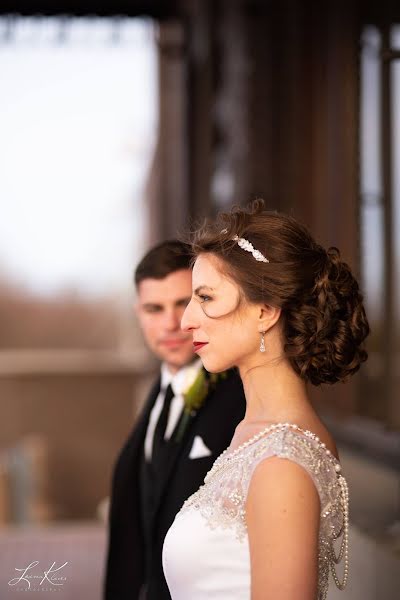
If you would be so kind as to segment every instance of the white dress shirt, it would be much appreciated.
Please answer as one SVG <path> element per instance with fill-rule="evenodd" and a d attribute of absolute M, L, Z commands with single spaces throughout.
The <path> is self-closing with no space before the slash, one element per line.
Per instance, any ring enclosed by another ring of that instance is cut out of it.
<path fill-rule="evenodd" d="M 166 430 L 165 431 L 164 439 L 170 438 L 181 415 L 184 405 L 184 399 L 183 395 L 193 382 L 199 371 L 202 367 L 201 359 L 199 358 L 182 368 L 173 375 L 169 370 L 166 364 L 162 362 L 161 369 L 161 385 L 159 393 L 151 411 L 145 438 L 144 447 L 145 457 L 147 461 L 151 461 L 154 432 L 161 412 L 163 407 L 166 389 L 170 383 L 174 394 L 171 402 Z"/>

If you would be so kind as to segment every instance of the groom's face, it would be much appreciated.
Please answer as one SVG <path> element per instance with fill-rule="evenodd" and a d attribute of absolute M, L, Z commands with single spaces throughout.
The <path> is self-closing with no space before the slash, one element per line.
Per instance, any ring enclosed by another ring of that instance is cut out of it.
<path fill-rule="evenodd" d="M 184 311 L 190 300 L 192 286 L 190 269 L 181 269 L 170 274 L 162 279 L 146 278 L 139 283 L 137 291 L 138 299 L 136 311 L 144 337 L 149 347 L 157 357 L 166 363 L 170 370 L 174 372 L 192 361 L 194 357 L 193 342 L 191 332 L 182 332 L 180 325 L 181 319 Z"/>

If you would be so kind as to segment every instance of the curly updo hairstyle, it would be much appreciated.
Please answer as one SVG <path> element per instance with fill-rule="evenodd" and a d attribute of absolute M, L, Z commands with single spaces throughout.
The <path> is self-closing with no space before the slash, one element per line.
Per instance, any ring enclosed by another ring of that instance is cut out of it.
<path fill-rule="evenodd" d="M 335 246 L 326 250 L 316 242 L 304 226 L 288 215 L 265 210 L 263 200 L 254 200 L 247 211 L 236 207 L 229 213 L 220 213 L 216 221 L 208 222 L 191 234 L 190 241 L 194 257 L 209 252 L 223 261 L 224 271 L 240 288 L 243 296 L 251 303 L 264 303 L 281 308 L 281 315 L 285 355 L 301 378 L 315 385 L 343 382 L 350 378 L 367 358 L 364 341 L 369 333 L 369 328 L 358 283 L 347 264 L 341 260 L 339 251 Z M 235 235 L 245 238 L 268 259 L 268 263 L 255 260 L 251 253 L 244 250 L 232 239 Z"/>

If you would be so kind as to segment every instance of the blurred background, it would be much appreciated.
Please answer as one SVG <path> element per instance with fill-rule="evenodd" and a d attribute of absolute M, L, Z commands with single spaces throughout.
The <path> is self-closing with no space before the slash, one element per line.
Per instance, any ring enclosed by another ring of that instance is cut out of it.
<path fill-rule="evenodd" d="M 52 2 L 1 2 L 0 15 L 0 600 L 17 599 L 19 587 L 7 585 L 20 568 L 37 559 L 43 569 L 55 561 L 66 577 L 59 599 L 100 599 L 106 541 L 107 501 L 113 462 L 138 413 L 157 366 L 145 349 L 132 313 L 134 266 L 152 243 L 178 235 L 192 221 L 261 195 L 270 208 L 288 212 L 307 224 L 322 245 L 337 245 L 361 281 L 372 331 L 368 342 L 369 360 L 349 383 L 314 391 L 314 403 L 336 437 L 351 491 L 351 577 L 346 593 L 330 592 L 329 598 L 364 600 L 399 598 L 400 590 L 400 243 L 400 6 L 399 2 L 286 0 L 276 3 L 265 0 L 156 0 Z"/>

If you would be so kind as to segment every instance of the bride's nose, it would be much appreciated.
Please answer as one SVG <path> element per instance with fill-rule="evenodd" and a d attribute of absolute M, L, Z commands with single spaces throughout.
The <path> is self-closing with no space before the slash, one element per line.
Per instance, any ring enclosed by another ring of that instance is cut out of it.
<path fill-rule="evenodd" d="M 186 307 L 181 320 L 181 329 L 186 332 L 189 332 L 199 327 L 197 319 L 195 319 L 193 301 L 192 299 Z"/>

